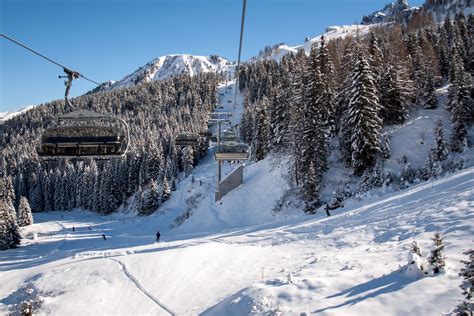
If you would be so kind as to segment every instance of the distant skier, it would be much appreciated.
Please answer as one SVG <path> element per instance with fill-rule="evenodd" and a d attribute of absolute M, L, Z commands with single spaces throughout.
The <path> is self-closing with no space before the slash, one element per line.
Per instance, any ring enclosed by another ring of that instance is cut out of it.
<path fill-rule="evenodd" d="M 156 242 L 159 242 L 160 240 L 161 235 L 159 229 L 156 234 Z"/>
<path fill-rule="evenodd" d="M 329 209 L 330 209 L 328 204 L 326 204 L 325 209 L 327 216 L 330 216 L 331 215 L 329 211 Z"/>

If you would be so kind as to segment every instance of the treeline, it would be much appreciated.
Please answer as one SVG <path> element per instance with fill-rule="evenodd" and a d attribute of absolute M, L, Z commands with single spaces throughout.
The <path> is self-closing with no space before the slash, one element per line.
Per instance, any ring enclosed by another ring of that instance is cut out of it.
<path fill-rule="evenodd" d="M 467 144 L 467 131 L 473 122 L 472 87 L 472 76 L 474 69 L 474 51 L 473 46 L 474 18 L 458 14 L 454 21 L 446 20 L 444 24 L 435 25 L 424 20 L 406 27 L 396 24 L 371 28 L 371 34 L 332 40 L 327 44 L 323 37 L 319 43 L 314 43 L 309 52 L 300 51 L 284 56 L 280 62 L 269 60 L 246 64 L 242 67 L 239 78 L 240 88 L 245 93 L 241 135 L 246 142 L 251 143 L 254 159 L 261 160 L 271 151 L 290 153 L 292 178 L 304 197 L 307 212 L 313 212 L 321 204 L 320 193 L 323 174 L 328 168 L 329 143 L 337 143 L 346 166 L 352 168 L 355 175 L 360 176 L 372 171 L 380 161 L 390 157 L 390 144 L 381 132 L 383 125 L 403 123 L 411 109 L 418 107 L 433 109 L 438 106 L 436 88 L 450 82 L 446 108 L 451 113 L 453 129 L 450 145 L 451 150 L 460 152 Z"/>
<path fill-rule="evenodd" d="M 221 80 L 216 74 L 203 74 L 195 77 L 180 75 L 165 81 L 153 82 L 115 91 L 90 94 L 76 98 L 72 102 L 77 108 L 93 110 L 99 113 L 111 113 L 123 119 L 129 124 L 131 131 L 130 149 L 125 157 L 108 160 L 97 160 L 87 159 L 80 161 L 69 160 L 43 161 L 38 158 L 35 147 L 38 143 L 44 128 L 56 123 L 48 121 L 64 111 L 64 101 L 54 101 L 37 107 L 4 123 L 0 140 L 0 169 L 3 170 L 1 180 L 4 188 L 11 187 L 8 194 L 16 208 L 19 204 L 20 197 L 27 197 L 33 211 L 56 210 L 68 210 L 79 207 L 105 214 L 113 212 L 129 198 L 137 192 L 137 208 L 140 214 L 146 215 L 156 210 L 161 202 L 167 199 L 176 182 L 176 178 L 181 171 L 189 171 L 206 152 L 208 143 L 202 138 L 197 146 L 183 148 L 175 146 L 175 137 L 180 132 L 206 132 L 208 114 L 214 107 L 217 101 L 217 83 Z M 7 192 L 0 192 L 5 197 Z"/>

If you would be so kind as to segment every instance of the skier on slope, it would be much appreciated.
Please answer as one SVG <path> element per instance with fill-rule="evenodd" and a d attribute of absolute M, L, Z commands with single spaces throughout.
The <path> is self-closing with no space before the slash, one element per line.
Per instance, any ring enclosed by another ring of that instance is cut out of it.
<path fill-rule="evenodd" d="M 159 242 L 160 238 L 161 235 L 159 229 L 156 234 L 156 242 Z"/>

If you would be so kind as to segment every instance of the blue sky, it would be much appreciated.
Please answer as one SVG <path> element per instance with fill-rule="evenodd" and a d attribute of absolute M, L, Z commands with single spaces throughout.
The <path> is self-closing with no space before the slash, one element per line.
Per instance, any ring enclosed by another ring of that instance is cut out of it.
<path fill-rule="evenodd" d="M 240 26 L 241 0 L 0 0 L 0 32 L 16 38 L 49 57 L 99 82 L 118 80 L 158 56 L 175 53 L 187 53 L 201 55 L 217 54 L 231 60 L 237 60 L 238 41 Z M 245 35 L 243 49 L 243 60 L 252 57 L 267 45 L 283 42 L 290 44 L 302 43 L 305 37 L 320 35 L 328 25 L 352 24 L 360 21 L 363 15 L 382 8 L 390 0 L 248 0 Z M 15 109 L 25 105 L 42 103 L 61 98 L 64 92 L 64 86 L 57 76 L 61 74 L 61 69 L 18 47 L 0 38 L 0 112 Z M 83 80 L 75 81 L 71 95 L 76 96 L 94 88 L 93 84 Z M 410 5 L 420 5 L 424 0 L 411 0 Z"/>

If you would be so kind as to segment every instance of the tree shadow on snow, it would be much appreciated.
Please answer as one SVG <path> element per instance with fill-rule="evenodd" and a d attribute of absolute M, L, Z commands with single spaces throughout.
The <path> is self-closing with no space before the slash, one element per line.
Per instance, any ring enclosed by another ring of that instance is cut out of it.
<path fill-rule="evenodd" d="M 414 278 L 409 278 L 405 276 L 398 271 L 395 271 L 389 274 L 379 277 L 358 285 L 352 287 L 330 296 L 326 297 L 327 299 L 336 298 L 342 296 L 349 297 L 347 298 L 353 297 L 340 304 L 330 306 L 314 311 L 317 314 L 328 310 L 335 309 L 346 306 L 354 305 L 370 298 L 374 298 L 382 294 L 386 294 L 400 290 L 409 284 L 417 280 Z"/>

